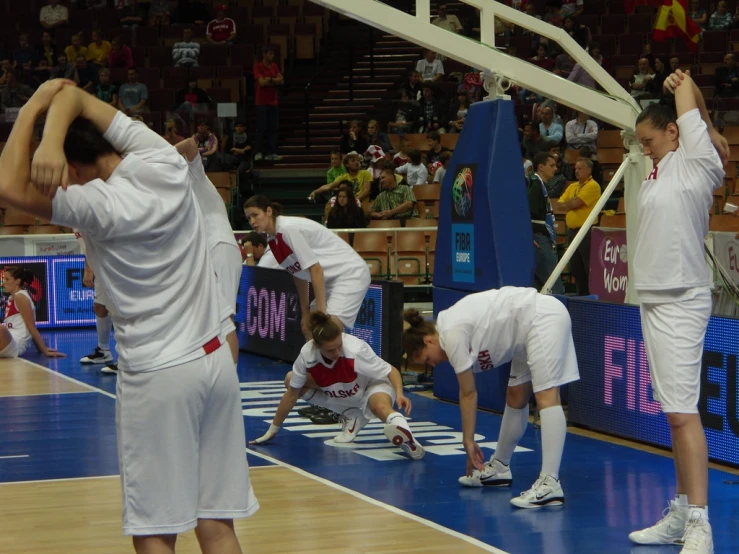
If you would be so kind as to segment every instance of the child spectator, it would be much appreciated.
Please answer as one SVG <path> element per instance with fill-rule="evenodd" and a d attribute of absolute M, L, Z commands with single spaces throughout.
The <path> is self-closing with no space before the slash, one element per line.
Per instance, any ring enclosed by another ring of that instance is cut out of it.
<path fill-rule="evenodd" d="M 452 156 L 451 151 L 442 152 L 439 158 L 439 163 L 442 165 L 435 172 L 433 176 L 433 183 L 442 183 L 448 168 L 449 163 Z"/>
<path fill-rule="evenodd" d="M 427 163 L 431 164 L 439 160 L 442 152 L 449 151 L 449 149 L 441 145 L 441 136 L 439 132 L 432 131 L 426 134 L 427 143 L 429 147 L 429 150 L 427 154 Z"/>
<path fill-rule="evenodd" d="M 399 139 L 399 144 L 400 148 L 393 158 L 394 167 L 398 168 L 406 164 L 409 159 L 408 155 L 408 151 L 411 145 L 410 140 L 405 136 L 401 136 Z"/>
<path fill-rule="evenodd" d="M 208 122 L 202 121 L 198 124 L 197 132 L 193 137 L 198 144 L 199 152 L 203 161 L 203 167 L 207 170 L 214 155 L 218 149 L 218 139 L 209 129 Z"/>
<path fill-rule="evenodd" d="M 422 155 L 419 149 L 412 149 L 408 152 L 409 162 L 400 167 L 396 168 L 396 173 L 406 176 L 406 182 L 411 186 L 419 185 L 427 183 L 429 173 L 422 161 Z"/>
<path fill-rule="evenodd" d="M 110 70 L 107 68 L 99 68 L 98 75 L 99 82 L 96 86 L 96 97 L 100 100 L 114 107 L 117 106 L 118 101 L 117 86 L 111 83 L 110 78 Z"/>
<path fill-rule="evenodd" d="M 331 152 L 330 161 L 330 166 L 327 172 L 326 183 L 333 183 L 338 177 L 347 173 L 346 168 L 343 162 L 343 157 L 341 152 L 335 150 Z"/>

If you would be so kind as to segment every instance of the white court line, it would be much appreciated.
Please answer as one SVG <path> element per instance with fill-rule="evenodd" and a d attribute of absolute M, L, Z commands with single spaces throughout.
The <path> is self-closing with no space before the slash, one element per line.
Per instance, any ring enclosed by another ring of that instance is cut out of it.
<path fill-rule="evenodd" d="M 52 392 L 38 393 L 18 394 L 4 395 L 0 394 L 0 398 L 7 398 L 39 396 L 51 396 L 73 394 L 90 394 L 100 392 L 96 390 L 87 390 L 85 391 L 68 391 Z"/>
<path fill-rule="evenodd" d="M 113 394 L 63 374 L 36 363 L 23 358 L 15 358 L 30 365 L 41 369 L 47 372 L 71 382 L 75 383 L 93 392 L 97 392 L 113 399 L 117 397 Z"/>
<path fill-rule="evenodd" d="M 247 451 L 251 454 L 290 470 L 298 474 L 316 481 L 329 487 L 348 494 L 354 497 L 416 522 L 443 533 L 452 536 L 488 552 L 496 554 L 509 554 L 504 551 L 464 534 L 445 527 L 436 523 L 400 509 L 328 480 L 320 477 L 309 472 L 247 447 Z"/>
<path fill-rule="evenodd" d="M 12 455 L 8 456 L 0 456 L 0 460 L 7 459 L 11 459 L 26 458 L 30 457 L 30 455 Z"/>

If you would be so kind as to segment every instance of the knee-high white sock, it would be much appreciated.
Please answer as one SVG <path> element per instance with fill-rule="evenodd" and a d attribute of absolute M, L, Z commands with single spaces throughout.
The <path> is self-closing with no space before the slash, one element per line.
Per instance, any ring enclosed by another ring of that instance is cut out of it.
<path fill-rule="evenodd" d="M 98 345 L 101 350 L 106 351 L 110 351 L 110 336 L 112 329 L 112 321 L 110 315 L 103 317 L 96 317 L 96 327 L 98 338 Z"/>
<path fill-rule="evenodd" d="M 516 447 L 526 430 L 528 424 L 529 414 L 529 408 L 516 409 L 506 405 L 505 407 L 496 449 L 491 459 L 495 459 L 508 466 Z"/>
<path fill-rule="evenodd" d="M 387 418 L 385 422 L 386 424 L 390 424 L 395 425 L 402 427 L 407 430 L 410 430 L 410 427 L 405 417 L 401 413 L 397 412 L 392 412 Z"/>
<path fill-rule="evenodd" d="M 540 410 L 541 426 L 542 448 L 542 465 L 541 476 L 549 475 L 559 480 L 559 472 L 566 435 L 566 420 L 563 410 L 561 406 L 554 406 Z"/>

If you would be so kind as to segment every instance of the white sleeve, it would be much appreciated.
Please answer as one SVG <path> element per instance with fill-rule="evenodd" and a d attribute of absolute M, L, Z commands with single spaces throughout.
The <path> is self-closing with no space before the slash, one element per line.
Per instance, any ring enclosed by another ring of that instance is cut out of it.
<path fill-rule="evenodd" d="M 445 74 L 443 64 L 440 60 L 436 59 L 435 61 L 434 74 L 442 74 L 443 76 L 444 72 Z"/>
<path fill-rule="evenodd" d="M 428 180 L 428 170 L 425 165 L 421 164 L 421 169 L 419 172 L 419 176 L 421 180 L 417 183 L 415 184 L 425 184 Z"/>
<path fill-rule="evenodd" d="M 106 235 L 113 227 L 116 221 L 115 212 L 116 203 L 105 189 L 105 182 L 98 180 L 94 180 L 82 186 L 78 185 L 69 186 L 66 190 L 58 189 L 52 201 L 52 215 L 51 222 L 56 225 L 78 229 L 82 231 L 92 232 L 98 235 Z"/>
<path fill-rule="evenodd" d="M 257 265 L 259 267 L 266 268 L 279 269 L 283 269 L 277 262 L 269 247 L 265 251 L 263 255 L 260 259 Z"/>
<path fill-rule="evenodd" d="M 686 162 L 708 174 L 711 181 L 712 190 L 722 185 L 725 174 L 721 160 L 711 140 L 706 123 L 702 119 L 699 109 L 696 108 L 685 113 L 676 120 L 679 131 L 679 149 L 680 157 Z"/>
<path fill-rule="evenodd" d="M 407 163 L 395 169 L 396 174 L 406 174 L 407 176 L 409 165 L 410 167 L 410 163 Z"/>
<path fill-rule="evenodd" d="M 168 143 L 165 139 L 150 129 L 142 122 L 134 121 L 130 118 L 121 112 L 118 112 L 114 118 L 112 123 L 106 131 L 104 137 L 117 151 L 123 155 L 134 153 L 140 154 L 175 147 Z"/>
<path fill-rule="evenodd" d="M 355 353 L 355 365 L 354 369 L 358 373 L 373 379 L 384 379 L 391 373 L 392 366 L 377 355 L 366 342 L 360 340 L 360 346 Z"/>
<path fill-rule="evenodd" d="M 283 239 L 291 248 L 299 262 L 302 270 L 307 270 L 314 265 L 319 262 L 315 254 L 304 236 L 302 231 L 298 229 L 288 229 L 282 229 Z"/>
<path fill-rule="evenodd" d="M 423 65 L 425 60 L 421 59 L 423 60 L 419 60 L 416 65 L 416 71 L 421 73 L 422 75 L 424 71 L 424 65 Z"/>
<path fill-rule="evenodd" d="M 295 361 L 292 370 L 292 376 L 290 383 L 291 388 L 300 389 L 304 386 L 307 380 L 307 366 L 302 352 Z"/>
<path fill-rule="evenodd" d="M 445 334 L 444 340 L 445 350 L 450 363 L 457 374 L 464 372 L 472 368 L 476 355 L 470 352 L 470 348 L 469 339 L 465 333 L 458 330 L 453 330 Z"/>

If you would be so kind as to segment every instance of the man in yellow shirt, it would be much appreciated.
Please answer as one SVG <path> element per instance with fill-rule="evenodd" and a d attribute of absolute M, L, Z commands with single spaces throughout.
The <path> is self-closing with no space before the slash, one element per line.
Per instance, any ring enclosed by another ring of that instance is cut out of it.
<path fill-rule="evenodd" d="M 579 158 L 575 165 L 575 175 L 578 181 L 571 184 L 559 199 L 557 207 L 566 212 L 566 221 L 568 240 L 571 242 L 585 222 L 601 195 L 601 186 L 592 179 L 592 160 L 585 158 Z M 591 239 L 590 229 L 572 257 L 570 264 L 578 295 L 583 296 L 590 294 L 588 284 L 589 274 Z"/>
<path fill-rule="evenodd" d="M 87 49 L 86 59 L 90 62 L 94 63 L 98 67 L 107 66 L 110 52 L 112 48 L 111 43 L 103 39 L 102 35 L 100 31 L 94 30 L 91 35 L 92 41 Z"/>
<path fill-rule="evenodd" d="M 78 34 L 72 35 L 72 44 L 66 47 L 64 51 L 67 58 L 67 62 L 70 64 L 75 64 L 77 59 L 77 55 L 81 54 L 87 57 L 87 48 L 81 44 L 80 38 Z"/>

